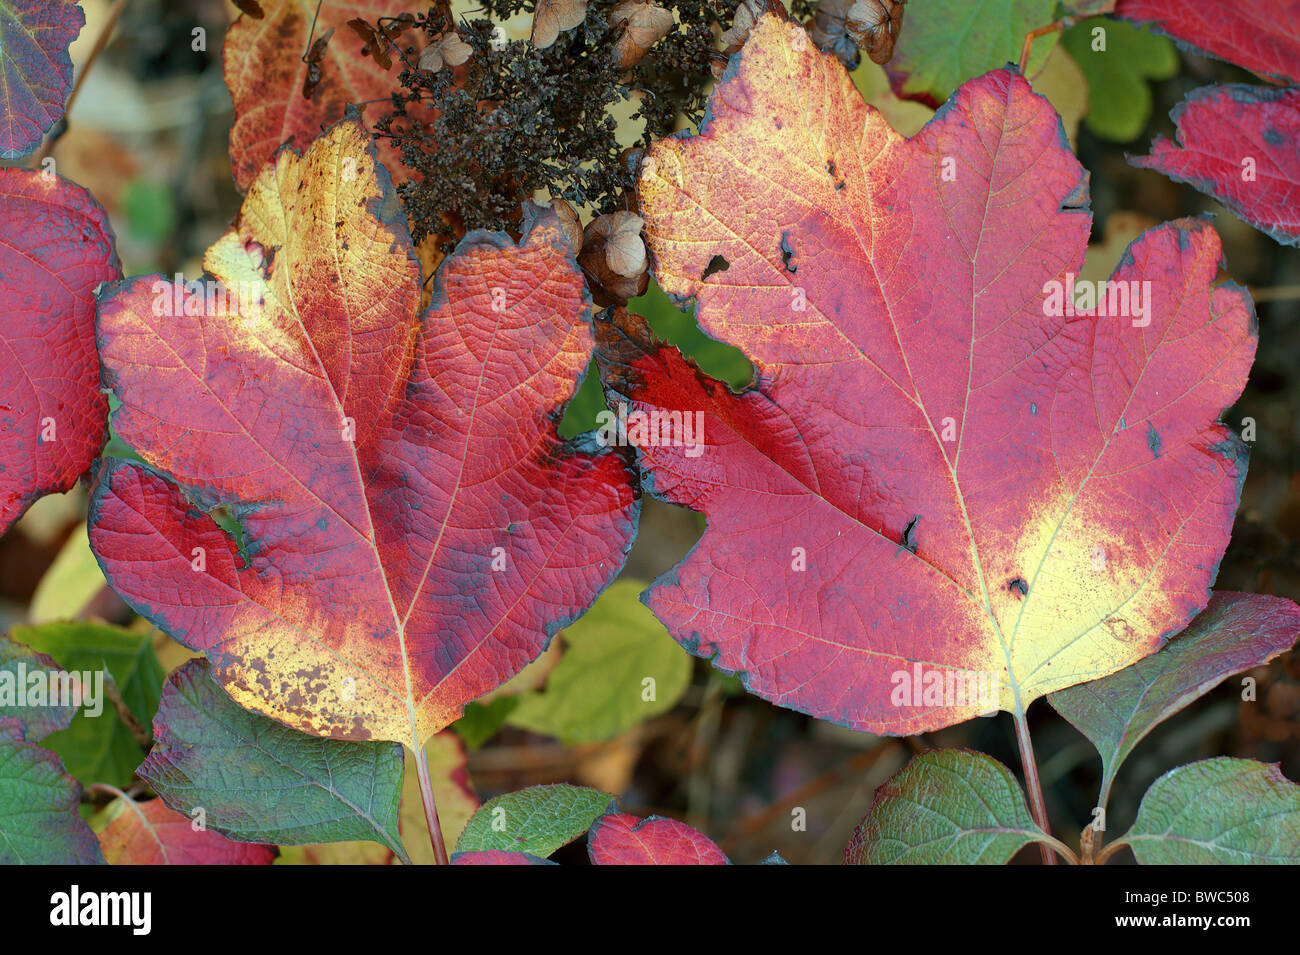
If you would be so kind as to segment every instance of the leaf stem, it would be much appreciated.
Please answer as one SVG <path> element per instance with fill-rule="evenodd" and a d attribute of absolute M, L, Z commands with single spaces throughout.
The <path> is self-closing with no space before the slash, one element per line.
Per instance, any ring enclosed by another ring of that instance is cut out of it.
<path fill-rule="evenodd" d="M 1018 705 L 1013 715 L 1015 722 L 1019 747 L 1032 813 L 1036 822 L 1045 835 L 1051 838 L 1051 832 L 1032 744 L 1023 708 Z M 1056 855 L 1047 844 L 1040 842 L 1039 846 L 1044 865 L 1056 865 Z"/>
<path fill-rule="evenodd" d="M 421 795 L 436 865 L 446 865 L 449 861 L 440 824 L 428 766 L 427 754 L 424 745 L 417 742 L 415 752 Z"/>
<path fill-rule="evenodd" d="M 1117 850 L 1128 845 L 1127 839 L 1122 837 L 1107 845 L 1096 855 L 1093 864 L 1098 865 L 1104 865 Z"/>
<path fill-rule="evenodd" d="M 1066 860 L 1067 864 L 1074 865 L 1081 864 L 1077 855 L 1071 850 L 1069 846 L 1054 838 L 1049 836 L 1044 840 L 1039 841 L 1040 848 L 1046 848 L 1050 846 L 1062 858 Z"/>

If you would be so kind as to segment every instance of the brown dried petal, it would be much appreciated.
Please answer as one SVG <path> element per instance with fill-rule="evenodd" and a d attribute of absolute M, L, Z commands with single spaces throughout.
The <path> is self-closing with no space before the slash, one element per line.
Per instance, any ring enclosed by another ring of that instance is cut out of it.
<path fill-rule="evenodd" d="M 625 24 L 625 28 L 616 41 L 614 49 L 615 64 L 621 69 L 627 69 L 639 62 L 654 43 L 666 36 L 674 29 L 675 21 L 672 12 L 654 3 L 637 0 L 625 0 L 612 11 L 609 22 L 613 25 Z"/>
<path fill-rule="evenodd" d="M 584 232 L 577 213 L 568 202 L 560 198 L 554 198 L 550 204 L 558 219 L 562 230 L 576 254 L 581 251 L 584 243 Z"/>
<path fill-rule="evenodd" d="M 784 19 L 788 18 L 786 11 L 780 0 L 743 0 L 736 10 L 731 27 L 721 35 L 721 41 L 726 54 L 733 54 L 740 50 L 748 36 L 751 28 L 764 13 L 772 13 Z"/>
<path fill-rule="evenodd" d="M 538 0 L 533 19 L 531 41 L 536 49 L 546 49 L 553 45 L 561 32 L 575 28 L 581 24 L 585 18 L 588 5 L 587 0 Z"/>
<path fill-rule="evenodd" d="M 473 52 L 473 47 L 463 41 L 455 31 L 450 31 L 438 38 L 421 53 L 419 68 L 437 73 L 446 66 L 458 66 L 464 64 Z"/>

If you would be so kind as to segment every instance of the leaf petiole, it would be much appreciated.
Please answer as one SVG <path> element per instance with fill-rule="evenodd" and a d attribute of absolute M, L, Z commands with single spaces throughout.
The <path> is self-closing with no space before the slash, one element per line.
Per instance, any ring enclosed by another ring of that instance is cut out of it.
<path fill-rule="evenodd" d="M 1017 736 L 1027 789 L 1030 800 L 1030 807 L 1036 823 L 1051 842 L 1063 847 L 1063 845 L 1052 838 L 1043 795 L 1035 758 L 1023 708 L 1018 705 L 1013 715 L 1015 721 Z M 1044 865 L 1056 865 L 1056 857 L 1049 847 L 1050 843 L 1040 842 L 1040 850 Z"/>
<path fill-rule="evenodd" d="M 422 800 L 436 864 L 445 866 L 449 861 L 440 824 L 428 766 L 427 754 L 424 746 L 417 738 L 414 748 Z"/>

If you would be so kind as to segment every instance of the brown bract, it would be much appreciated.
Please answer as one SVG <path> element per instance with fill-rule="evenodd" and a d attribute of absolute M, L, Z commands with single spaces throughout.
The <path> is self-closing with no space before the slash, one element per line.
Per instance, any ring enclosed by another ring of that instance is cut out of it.
<path fill-rule="evenodd" d="M 845 19 L 845 30 L 876 64 L 884 64 L 891 58 L 901 25 L 905 0 L 856 0 L 848 10 Z"/>
<path fill-rule="evenodd" d="M 577 213 L 568 202 L 560 198 L 554 198 L 551 205 L 560 224 L 561 228 L 575 253 L 580 252 L 583 246 L 584 232 Z"/>
<path fill-rule="evenodd" d="M 626 0 L 614 9 L 610 16 L 611 26 L 626 25 L 615 43 L 614 52 L 615 63 L 622 69 L 630 68 L 640 61 L 654 44 L 670 33 L 676 24 L 672 12 L 654 3 Z"/>
<path fill-rule="evenodd" d="M 721 40 L 725 53 L 729 55 L 739 51 L 748 37 L 751 29 L 760 17 L 765 13 L 771 13 L 783 19 L 788 19 L 784 5 L 778 0 L 743 0 L 737 8 L 733 18 L 732 26 L 722 34 Z"/>
<path fill-rule="evenodd" d="M 585 20 L 588 5 L 587 0 L 538 0 L 534 13 L 531 36 L 532 45 L 539 49 L 546 49 L 553 45 L 561 32 L 576 28 Z"/>
<path fill-rule="evenodd" d="M 588 278 L 594 301 L 603 306 L 626 304 L 630 299 L 643 294 L 648 286 L 647 261 L 645 247 L 640 235 L 644 223 L 640 217 L 630 212 L 619 211 L 606 215 L 598 216 L 585 228 L 583 248 L 578 260 Z"/>
<path fill-rule="evenodd" d="M 473 53 L 473 48 L 461 39 L 458 33 L 453 30 L 442 35 L 422 52 L 419 62 L 420 69 L 436 72 L 447 66 L 459 66 L 465 63 Z"/>

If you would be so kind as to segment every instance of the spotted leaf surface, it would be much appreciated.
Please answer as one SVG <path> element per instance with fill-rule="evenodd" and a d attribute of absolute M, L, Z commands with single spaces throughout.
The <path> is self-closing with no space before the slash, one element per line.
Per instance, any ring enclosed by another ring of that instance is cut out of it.
<path fill-rule="evenodd" d="M 119 799 L 108 810 L 114 816 L 98 837 L 106 862 L 111 865 L 270 865 L 276 852 L 272 846 L 234 842 L 216 832 L 202 828 L 193 818 L 168 808 L 161 800 L 138 803 Z"/>
<path fill-rule="evenodd" d="M 643 819 L 626 813 L 610 812 L 598 819 L 592 827 L 588 840 L 589 855 L 594 865 L 728 865 L 729 861 L 721 849 L 706 836 L 689 826 L 673 819 L 655 816 Z"/>
<path fill-rule="evenodd" d="M 1067 315 L 1090 231 L 1085 179 L 1048 104 L 1009 70 L 972 80 L 910 141 L 867 107 L 838 62 L 797 40 L 797 28 L 765 17 L 714 96 L 705 133 L 656 145 L 638 183 L 658 283 L 672 295 L 696 297 L 703 330 L 742 349 L 756 365 L 756 381 L 740 394 L 706 378 L 626 315 L 600 324 L 602 374 L 611 398 L 644 416 L 628 433 L 655 494 L 706 514 L 708 529 L 688 556 L 644 598 L 677 639 L 769 700 L 862 730 L 905 735 L 946 726 L 999 707 L 1013 712 L 1045 693 L 1109 674 L 1153 652 L 1202 608 L 1228 538 L 1245 466 L 1245 447 L 1217 418 L 1242 390 L 1256 348 L 1251 303 L 1239 288 L 1216 284 L 1219 238 L 1204 221 L 1180 221 L 1149 231 L 1129 247 L 1103 296 L 1105 307 Z"/>
<path fill-rule="evenodd" d="M 94 291 L 99 284 L 121 276 L 106 213 L 84 189 L 54 175 L 11 167 L 0 171 L 0 292 L 5 304 L 5 320 L 0 326 L 0 533 L 4 532 L 38 496 L 69 490 L 104 445 L 106 404 L 99 388 L 94 336 Z"/>
<path fill-rule="evenodd" d="M 563 234 L 552 217 L 531 220 L 519 245 L 500 235 L 473 233 L 441 267 L 431 307 L 419 317 L 420 273 L 396 197 L 360 123 L 345 120 L 299 156 L 287 150 L 251 186 L 237 223 L 206 253 L 207 280 L 185 289 L 151 277 L 122 283 L 102 298 L 97 329 L 105 381 L 121 402 L 114 428 L 148 464 L 116 460 L 99 469 L 93 489 L 89 537 L 109 582 L 134 608 L 211 661 L 215 675 L 235 701 L 306 733 L 357 740 L 388 739 L 418 746 L 458 717 L 465 703 L 500 685 L 540 654 L 551 636 L 583 611 L 620 568 L 634 532 L 638 504 L 623 457 L 582 437 L 561 442 L 555 426 L 592 349 L 586 293 Z M 238 523 L 239 543 L 209 515 L 217 507 Z"/>
<path fill-rule="evenodd" d="M 1134 21 L 1149 23 L 1183 45 L 1244 67 L 1262 76 L 1285 82 L 1300 82 L 1300 0 L 1195 0 L 1120 0 L 1115 9 L 1115 15 Z"/>
<path fill-rule="evenodd" d="M 30 153 L 61 117 L 72 86 L 73 69 L 68 49 L 85 24 L 85 15 L 78 3 L 67 0 L 0 0 L 0 95 L 5 107 L 0 113 L 0 159 L 13 159 Z"/>
<path fill-rule="evenodd" d="M 1236 85 L 1221 85 L 1196 90 L 1171 113 L 1177 127 L 1176 142 L 1162 136 L 1154 141 L 1150 155 L 1129 160 L 1135 165 L 1157 171 L 1214 197 L 1250 224 L 1285 245 L 1300 246 L 1300 90 Z"/>
<path fill-rule="evenodd" d="M 387 71 L 362 52 L 363 40 L 346 25 L 349 19 L 361 18 L 373 26 L 380 17 L 393 17 L 407 9 L 407 5 L 369 0 L 265 0 L 261 19 L 242 14 L 227 32 L 223 50 L 224 77 L 235 107 L 235 120 L 230 132 L 230 153 L 237 185 L 245 190 L 282 144 L 290 143 L 302 151 L 324 128 L 342 119 L 349 104 L 359 104 L 363 110 L 377 111 L 396 89 L 400 59 Z M 312 42 L 332 30 L 320 65 L 322 77 L 309 98 L 302 94 L 308 67 L 302 58 Z M 396 151 L 389 150 L 386 139 L 381 147 L 383 162 L 394 175 L 403 170 Z"/>

